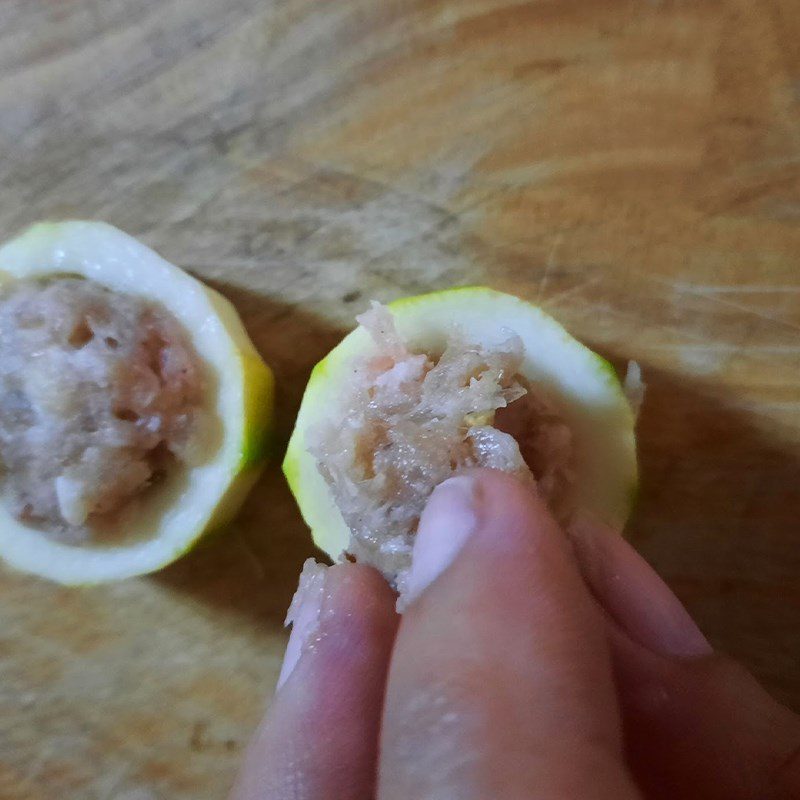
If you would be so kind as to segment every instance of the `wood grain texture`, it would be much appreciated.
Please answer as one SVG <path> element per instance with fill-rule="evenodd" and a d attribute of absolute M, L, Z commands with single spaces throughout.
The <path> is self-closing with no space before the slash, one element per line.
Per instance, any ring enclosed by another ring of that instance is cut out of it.
<path fill-rule="evenodd" d="M 383 0 L 159 0 L 5 0 L 0 5 L 0 226 L 4 238 L 39 218 L 102 218 L 124 228 L 218 287 L 236 303 L 258 347 L 278 374 L 280 427 L 285 439 L 309 371 L 368 301 L 480 281 L 539 301 L 577 336 L 615 358 L 640 360 L 650 388 L 641 424 L 642 498 L 631 529 L 634 541 L 684 599 L 715 643 L 739 656 L 777 695 L 800 708 L 800 177 L 800 20 L 794 0 Z M 0 571 L 0 796 L 9 800 L 48 798 L 175 800 L 223 797 L 279 667 L 284 640 L 281 623 L 300 565 L 312 548 L 276 467 L 259 484 L 231 534 L 154 577 L 88 590 L 65 589 Z"/>

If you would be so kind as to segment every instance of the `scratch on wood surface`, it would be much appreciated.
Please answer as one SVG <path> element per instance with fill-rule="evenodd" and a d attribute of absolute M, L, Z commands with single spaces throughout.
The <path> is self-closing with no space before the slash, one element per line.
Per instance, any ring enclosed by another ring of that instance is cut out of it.
<path fill-rule="evenodd" d="M 266 577 L 266 571 L 262 563 L 242 532 L 236 530 L 235 538 L 243 553 L 246 561 L 250 564 L 257 578 L 263 581 Z"/>
<path fill-rule="evenodd" d="M 780 318 L 771 314 L 725 297 L 726 289 L 732 289 L 734 294 L 744 294 L 748 288 L 754 292 L 761 294 L 786 291 L 793 293 L 800 291 L 800 287 L 791 285 L 777 286 L 766 285 L 732 286 L 698 285 L 685 281 L 674 281 L 640 272 L 642 276 L 659 284 L 668 286 L 677 292 L 703 299 L 712 304 L 736 310 L 748 315 L 756 317 L 777 327 L 800 332 L 800 325 Z"/>
<path fill-rule="evenodd" d="M 574 295 L 597 284 L 601 281 L 601 276 L 595 276 L 550 297 L 545 301 L 548 306 L 556 305 L 561 303 L 565 300 Z"/>
<path fill-rule="evenodd" d="M 757 285 L 753 284 L 747 285 L 699 285 L 688 282 L 675 281 L 677 282 L 669 282 L 674 289 L 684 292 L 701 295 L 734 294 L 789 294 L 800 293 L 800 285 Z"/>
<path fill-rule="evenodd" d="M 725 307 L 734 309 L 763 320 L 773 325 L 795 331 L 800 332 L 800 325 L 779 318 L 770 314 L 731 300 L 729 300 L 714 294 L 701 294 L 696 295 L 706 299 L 710 302 Z"/>
<path fill-rule="evenodd" d="M 593 300 L 589 297 L 582 299 L 579 309 L 573 306 L 570 311 L 575 312 L 579 310 L 584 317 L 590 315 L 594 318 L 599 318 L 619 320 L 626 326 L 638 325 L 640 318 L 635 311 L 623 309 L 610 303 Z M 688 341 L 693 342 L 700 346 L 705 342 L 704 336 L 684 326 L 679 328 L 669 324 L 653 319 L 648 323 L 648 330 L 660 332 L 669 337 L 682 336 Z M 593 280 L 571 288 L 560 294 L 554 295 L 555 300 L 559 301 L 566 295 L 570 295 L 577 291 L 602 280 L 598 277 Z M 672 347 L 680 347 L 683 343 L 677 342 Z M 636 341 L 637 346 L 644 346 L 643 342 Z M 549 299 L 544 302 L 549 305 Z"/>
<path fill-rule="evenodd" d="M 537 290 L 537 302 L 541 300 L 550 278 L 551 273 L 556 263 L 556 256 L 564 241 L 564 234 L 560 232 L 554 237 L 554 239 L 545 264 L 545 268 Z"/>
<path fill-rule="evenodd" d="M 654 350 L 672 351 L 677 349 L 686 350 L 695 349 L 699 350 L 729 353 L 742 352 L 765 354 L 788 355 L 800 353 L 800 345 L 774 345 L 738 344 L 711 341 L 703 343 L 689 344 L 670 342 L 651 343 L 647 345 L 647 349 Z"/>

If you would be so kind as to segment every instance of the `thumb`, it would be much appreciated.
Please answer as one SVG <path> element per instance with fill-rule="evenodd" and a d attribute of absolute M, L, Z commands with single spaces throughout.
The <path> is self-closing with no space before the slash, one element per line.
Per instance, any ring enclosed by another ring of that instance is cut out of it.
<path fill-rule="evenodd" d="M 639 797 L 623 763 L 618 709 L 602 621 L 585 586 L 565 536 L 534 491 L 504 474 L 480 470 L 446 481 L 435 490 L 420 521 L 409 582 L 410 605 L 401 622 L 391 661 L 383 722 L 378 794 L 383 800 L 437 798 L 575 798 L 605 800 Z"/>

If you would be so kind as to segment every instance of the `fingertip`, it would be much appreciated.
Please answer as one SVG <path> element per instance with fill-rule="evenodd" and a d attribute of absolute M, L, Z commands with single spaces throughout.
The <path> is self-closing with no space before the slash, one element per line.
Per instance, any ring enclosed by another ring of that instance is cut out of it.
<path fill-rule="evenodd" d="M 332 639 L 323 650 L 331 654 L 341 650 L 347 651 L 366 647 L 376 641 L 382 643 L 393 636 L 397 623 L 394 607 L 394 594 L 382 576 L 371 567 L 348 562 L 329 566 L 317 564 L 310 558 L 304 566 L 296 593 L 287 616 L 287 624 L 293 624 L 277 686 L 279 690 L 294 672 L 303 656 L 323 639 Z"/>
<path fill-rule="evenodd" d="M 379 572 L 371 566 L 350 562 L 342 562 L 327 568 L 331 597 L 335 595 L 337 604 L 354 612 L 365 614 L 378 614 L 383 618 L 386 607 L 394 603 L 394 592 Z"/>
<path fill-rule="evenodd" d="M 379 572 L 370 566 L 347 562 L 329 568 L 331 587 L 330 600 L 327 610 L 329 620 L 336 616 L 338 628 L 337 634 L 345 648 L 347 639 L 361 639 L 368 642 L 384 642 L 393 638 L 396 631 L 399 619 L 395 610 L 396 594 Z"/>
<path fill-rule="evenodd" d="M 449 479 L 435 488 L 421 516 L 412 554 L 412 566 L 403 593 L 403 606 L 410 605 L 453 563 L 466 543 L 491 553 L 492 558 L 501 559 L 535 547 L 539 536 L 556 537 L 561 548 L 563 537 L 545 504 L 538 494 L 533 482 L 525 483 L 511 475 L 490 469 L 476 469 Z"/>
<path fill-rule="evenodd" d="M 548 506 L 534 482 L 524 481 L 513 475 L 495 470 L 485 469 L 475 471 L 482 522 L 481 529 L 485 537 L 491 537 L 490 542 L 495 548 L 520 547 L 530 548 L 543 539 L 551 540 L 557 543 L 560 549 L 567 551 L 565 537 Z"/>

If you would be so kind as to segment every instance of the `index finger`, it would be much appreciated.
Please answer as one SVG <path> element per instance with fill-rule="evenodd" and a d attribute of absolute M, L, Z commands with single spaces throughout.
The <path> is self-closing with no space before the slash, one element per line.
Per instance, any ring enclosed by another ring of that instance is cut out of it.
<path fill-rule="evenodd" d="M 231 800 L 367 800 L 373 796 L 380 715 L 388 661 L 396 626 L 393 594 L 378 573 L 368 567 L 346 563 L 329 568 L 305 570 L 292 609 L 293 628 L 277 693 L 249 748 Z"/>
<path fill-rule="evenodd" d="M 480 471 L 447 481 L 435 490 L 420 522 L 409 585 L 416 596 L 402 620 L 391 662 L 384 715 L 379 772 L 380 800 L 399 798 L 544 798 L 559 797 L 624 799 L 638 796 L 623 764 L 620 722 L 604 630 L 562 532 L 531 489 L 500 473 Z"/>

